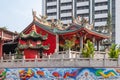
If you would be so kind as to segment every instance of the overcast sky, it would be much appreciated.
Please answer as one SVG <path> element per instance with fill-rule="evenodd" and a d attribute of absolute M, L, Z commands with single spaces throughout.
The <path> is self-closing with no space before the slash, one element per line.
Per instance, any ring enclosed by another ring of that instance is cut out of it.
<path fill-rule="evenodd" d="M 0 27 L 5 27 L 3 26 L 7 27 L 7 29 L 14 32 L 15 31 L 20 32 L 32 22 L 32 9 L 38 12 L 36 13 L 38 14 L 42 14 L 42 0 L 0 0 Z"/>

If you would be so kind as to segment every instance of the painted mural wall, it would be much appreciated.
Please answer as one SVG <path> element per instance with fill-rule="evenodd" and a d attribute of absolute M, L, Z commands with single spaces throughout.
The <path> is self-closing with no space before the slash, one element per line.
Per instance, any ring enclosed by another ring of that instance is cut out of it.
<path fill-rule="evenodd" d="M 0 69 L 0 80 L 120 80 L 120 68 L 6 68 L 4 69 Z"/>

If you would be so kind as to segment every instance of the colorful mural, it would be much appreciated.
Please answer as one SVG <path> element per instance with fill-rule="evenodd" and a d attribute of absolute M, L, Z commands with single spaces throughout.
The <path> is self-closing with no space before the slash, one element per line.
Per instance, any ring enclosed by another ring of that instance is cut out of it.
<path fill-rule="evenodd" d="M 1 69 L 0 72 L 0 80 L 45 80 L 43 79 L 48 80 L 120 80 L 120 68 L 4 68 L 6 69 Z"/>

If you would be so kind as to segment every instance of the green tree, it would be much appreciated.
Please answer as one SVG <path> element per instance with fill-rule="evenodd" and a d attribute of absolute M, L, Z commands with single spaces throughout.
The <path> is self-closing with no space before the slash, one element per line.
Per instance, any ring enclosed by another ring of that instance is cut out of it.
<path fill-rule="evenodd" d="M 75 44 L 75 40 L 65 40 L 65 44 L 63 48 L 66 50 L 71 50 L 71 49 Z"/>
<path fill-rule="evenodd" d="M 84 49 L 83 47 L 82 53 L 83 57 L 88 58 L 93 58 L 94 57 L 94 53 L 95 49 L 93 43 L 89 40 L 88 39 L 86 44 L 84 44 Z"/>
<path fill-rule="evenodd" d="M 110 12 L 108 12 L 107 22 L 106 27 L 108 30 L 110 37 L 110 43 L 112 40 L 112 20 Z"/>
<path fill-rule="evenodd" d="M 65 40 L 65 45 L 62 47 L 66 50 L 68 50 L 69 58 L 72 58 L 72 55 L 70 51 L 75 45 L 75 39 L 71 39 L 73 40 Z"/>
<path fill-rule="evenodd" d="M 108 27 L 110 33 L 111 30 L 112 32 L 112 20 L 110 12 L 108 12 L 107 22 L 106 26 Z"/>
<path fill-rule="evenodd" d="M 117 47 L 117 44 L 112 44 L 109 51 L 108 56 L 109 54 L 109 58 L 118 58 L 119 57 L 120 47 Z"/>
<path fill-rule="evenodd" d="M 15 49 L 16 53 L 16 59 L 22 59 L 23 57 L 23 55 L 21 51 L 17 48 Z"/>

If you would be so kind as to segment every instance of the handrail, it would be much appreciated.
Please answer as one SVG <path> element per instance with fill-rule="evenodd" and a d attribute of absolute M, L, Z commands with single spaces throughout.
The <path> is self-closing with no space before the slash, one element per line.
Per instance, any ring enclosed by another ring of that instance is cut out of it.
<path fill-rule="evenodd" d="M 119 67 L 120 65 L 120 55 L 118 59 L 112 58 L 106 58 L 105 55 L 107 54 L 103 54 L 106 52 L 102 52 L 98 51 L 98 53 L 102 53 L 103 55 L 102 57 L 90 58 L 84 58 L 80 57 L 81 53 L 82 52 L 72 51 L 61 51 L 61 52 L 56 52 L 56 54 L 58 57 L 50 55 L 48 55 L 48 57 L 38 58 L 37 57 L 34 59 L 25 59 L 25 57 L 22 58 L 24 59 L 11 59 L 5 60 L 2 58 L 1 57 L 0 63 L 0 65 L 1 63 L 0 68 L 11 67 L 51 67 L 49 68 L 56 67 L 113 67 L 111 66 L 115 67 Z M 71 57 L 67 56 L 64 55 L 68 54 L 68 52 L 71 52 L 73 54 L 77 54 L 78 56 Z M 63 54 L 61 55 L 59 55 L 59 53 Z"/>
<path fill-rule="evenodd" d="M 0 60 L 0 68 L 11 67 L 114 67 L 112 66 L 117 67 L 119 67 L 120 65 L 120 58 L 116 59 L 108 58 L 109 59 L 99 58 L 94 59 L 90 58 L 61 58 L 63 59 L 59 58 L 53 58 L 47 59 L 49 58 L 45 58 L 41 59 L 40 58 L 36 59 L 17 59 L 11 60 L 13 59 L 9 60 Z"/>

